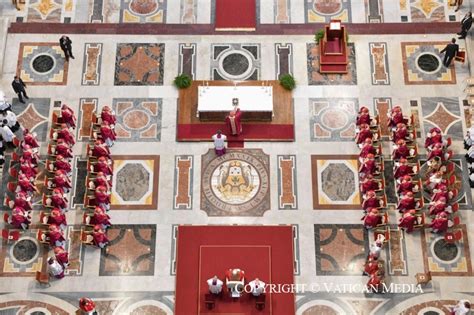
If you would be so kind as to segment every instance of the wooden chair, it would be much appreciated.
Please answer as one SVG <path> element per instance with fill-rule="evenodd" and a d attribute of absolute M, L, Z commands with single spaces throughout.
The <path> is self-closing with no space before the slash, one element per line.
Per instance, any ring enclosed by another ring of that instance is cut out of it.
<path fill-rule="evenodd" d="M 14 167 L 10 167 L 8 171 L 10 177 L 14 178 L 15 179 L 19 178 L 18 177 L 18 169 L 17 171 L 16 167 L 12 166 Z"/>
<path fill-rule="evenodd" d="M 455 203 L 451 205 L 451 211 L 453 214 L 457 212 L 458 212 L 459 208 L 459 204 L 457 203 Z"/>
<path fill-rule="evenodd" d="M 259 310 L 263 310 L 265 307 L 265 303 L 266 297 L 264 293 L 263 293 L 256 297 L 256 302 L 255 307 Z"/>
<path fill-rule="evenodd" d="M 9 215 L 8 213 L 4 213 L 3 217 L 3 221 L 8 224 L 10 223 L 9 220 Z"/>
<path fill-rule="evenodd" d="M 89 234 L 87 233 L 83 230 L 81 230 L 81 242 L 85 245 L 95 245 L 93 241 L 93 237 Z"/>
<path fill-rule="evenodd" d="M 40 285 L 50 287 L 51 285 L 49 281 L 49 273 L 45 272 L 44 273 L 40 271 L 36 271 L 36 280 Z"/>
<path fill-rule="evenodd" d="M 20 159 L 20 155 L 15 151 L 13 151 L 12 154 L 12 161 L 19 161 Z"/>
<path fill-rule="evenodd" d="M 205 301 L 204 301 L 206 308 L 210 310 L 214 308 L 215 306 L 215 295 L 210 293 L 206 293 L 208 294 L 205 294 Z"/>
<path fill-rule="evenodd" d="M 20 145 L 20 140 L 15 136 L 16 137 L 13 137 L 12 143 L 17 149 Z"/>
<path fill-rule="evenodd" d="M 445 156 L 445 160 L 448 161 L 452 159 L 453 155 L 453 151 L 450 150 L 446 152 L 444 158 Z"/>
<path fill-rule="evenodd" d="M 47 152 L 48 156 L 53 157 L 55 157 L 56 148 L 53 144 L 49 143 L 48 145 Z"/>
<path fill-rule="evenodd" d="M 384 227 L 385 226 L 389 223 L 388 214 L 387 212 L 384 212 L 382 216 L 382 220 L 381 223 L 376 226 L 376 228 Z"/>
<path fill-rule="evenodd" d="M 423 228 L 425 223 L 425 214 L 423 213 L 419 214 L 421 215 L 416 215 L 417 219 L 415 225 L 414 223 L 414 227 L 415 229 L 419 228 Z"/>
<path fill-rule="evenodd" d="M 11 209 L 12 209 L 14 205 L 14 201 L 10 199 L 11 198 L 7 195 L 6 194 L 4 201 L 4 205 Z"/>
<path fill-rule="evenodd" d="M 383 239 L 384 244 L 390 240 L 390 231 L 388 226 L 383 226 L 385 227 L 374 229 L 374 240 Z"/>

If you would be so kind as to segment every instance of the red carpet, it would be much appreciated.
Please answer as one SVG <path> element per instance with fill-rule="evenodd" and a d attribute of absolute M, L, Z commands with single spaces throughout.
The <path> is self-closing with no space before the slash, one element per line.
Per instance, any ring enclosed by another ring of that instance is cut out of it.
<path fill-rule="evenodd" d="M 242 128 L 244 132 L 238 137 L 231 137 L 235 140 L 247 141 L 248 140 L 253 141 L 257 140 L 278 141 L 294 141 L 294 126 L 290 124 L 282 124 L 278 125 L 274 124 L 246 124 L 244 123 Z M 225 124 L 178 124 L 177 129 L 177 141 L 209 141 L 214 133 L 219 129 L 225 134 L 227 128 Z"/>
<path fill-rule="evenodd" d="M 238 140 L 233 140 L 228 138 L 227 144 L 228 142 L 228 148 L 244 148 L 244 141 Z"/>
<path fill-rule="evenodd" d="M 222 30 L 222 31 L 231 30 L 254 31 L 256 28 L 256 0 L 216 0 L 215 23 L 215 28 L 217 31 Z"/>
<path fill-rule="evenodd" d="M 222 279 L 226 270 L 230 268 L 240 268 L 246 272 L 246 283 L 258 277 L 268 284 L 293 284 L 293 243 L 292 228 L 288 226 L 179 226 L 178 231 L 176 293 L 175 315 L 206 314 L 261 314 L 286 315 L 295 313 L 295 304 L 294 295 L 290 293 L 266 293 L 266 307 L 262 310 L 255 309 L 255 299 L 249 294 L 244 293 L 242 297 L 236 300 L 232 300 L 224 288 L 221 296 L 216 299 L 215 308 L 209 310 L 204 307 L 204 295 L 209 292 L 205 281 L 215 275 Z"/>

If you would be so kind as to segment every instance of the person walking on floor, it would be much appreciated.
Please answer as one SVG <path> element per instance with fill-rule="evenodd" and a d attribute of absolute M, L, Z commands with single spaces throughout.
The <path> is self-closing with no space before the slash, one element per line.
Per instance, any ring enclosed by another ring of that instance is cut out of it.
<path fill-rule="evenodd" d="M 466 37 L 467 33 L 471 27 L 472 25 L 473 20 L 472 19 L 472 13 L 470 10 L 461 21 L 461 31 L 458 33 L 456 34 L 460 35 L 459 39 L 463 39 Z"/>
<path fill-rule="evenodd" d="M 22 79 L 17 76 L 15 76 L 13 81 L 12 82 L 12 86 L 15 92 L 18 96 L 19 100 L 21 103 L 25 103 L 25 101 L 23 99 L 22 94 L 26 99 L 30 99 L 29 98 L 26 93 L 26 89 L 25 91 L 26 86 Z"/>
<path fill-rule="evenodd" d="M 69 57 L 73 59 L 75 59 L 72 53 L 72 42 L 68 36 L 64 35 L 60 38 L 59 42 L 60 46 L 63 51 L 64 52 L 66 61 L 70 60 L 69 59 Z"/>
<path fill-rule="evenodd" d="M 463 4 L 463 0 L 454 0 L 451 5 L 454 6 L 456 6 L 455 12 L 456 12 L 461 8 L 459 7 Z"/>
<path fill-rule="evenodd" d="M 447 45 L 444 49 L 439 52 L 441 53 L 445 53 L 443 64 L 445 67 L 449 67 L 453 58 L 456 56 L 459 50 L 459 46 L 456 43 L 456 39 L 454 38 L 452 38 L 451 43 Z"/>

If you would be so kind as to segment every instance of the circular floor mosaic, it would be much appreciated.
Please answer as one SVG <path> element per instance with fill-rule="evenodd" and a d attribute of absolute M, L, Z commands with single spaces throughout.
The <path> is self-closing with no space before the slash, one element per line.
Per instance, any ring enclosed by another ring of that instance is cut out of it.
<path fill-rule="evenodd" d="M 417 60 L 417 64 L 420 69 L 424 71 L 429 73 L 434 72 L 439 68 L 440 64 L 440 60 L 433 54 L 429 53 L 425 53 L 420 55 Z"/>
<path fill-rule="evenodd" d="M 54 66 L 55 61 L 54 61 L 53 57 L 50 56 L 45 54 L 41 54 L 34 58 L 32 62 L 32 68 L 36 71 L 40 73 L 46 73 L 52 70 Z"/>
<path fill-rule="evenodd" d="M 457 246 L 456 245 L 451 243 L 447 243 L 444 239 L 439 239 L 439 240 L 435 242 L 433 250 L 436 255 L 439 259 L 443 261 L 450 262 L 454 260 L 458 255 L 459 251 Z"/>
<path fill-rule="evenodd" d="M 25 238 L 26 239 L 21 239 L 13 245 L 12 249 L 12 255 L 17 262 L 22 264 L 26 264 L 30 262 L 36 258 L 38 254 L 38 244 L 31 239 Z"/>
<path fill-rule="evenodd" d="M 243 152 L 235 152 L 229 153 L 221 157 L 216 157 L 212 151 L 213 157 L 208 163 L 203 163 L 202 187 L 203 209 L 207 211 L 209 215 L 262 215 L 267 208 L 267 197 L 269 194 L 269 179 L 268 168 L 265 162 L 261 160 L 256 156 Z"/>

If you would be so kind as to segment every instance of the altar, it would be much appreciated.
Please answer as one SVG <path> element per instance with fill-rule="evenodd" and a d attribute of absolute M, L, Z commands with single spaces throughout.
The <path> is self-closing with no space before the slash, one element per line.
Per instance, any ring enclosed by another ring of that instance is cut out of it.
<path fill-rule="evenodd" d="M 242 120 L 247 121 L 271 121 L 273 116 L 273 86 L 269 85 L 253 86 L 209 86 L 206 81 L 206 85 L 198 86 L 198 103 L 196 116 L 202 121 L 223 121 L 230 111 L 234 109 L 234 105 L 238 103 L 238 106 L 243 113 Z"/>

